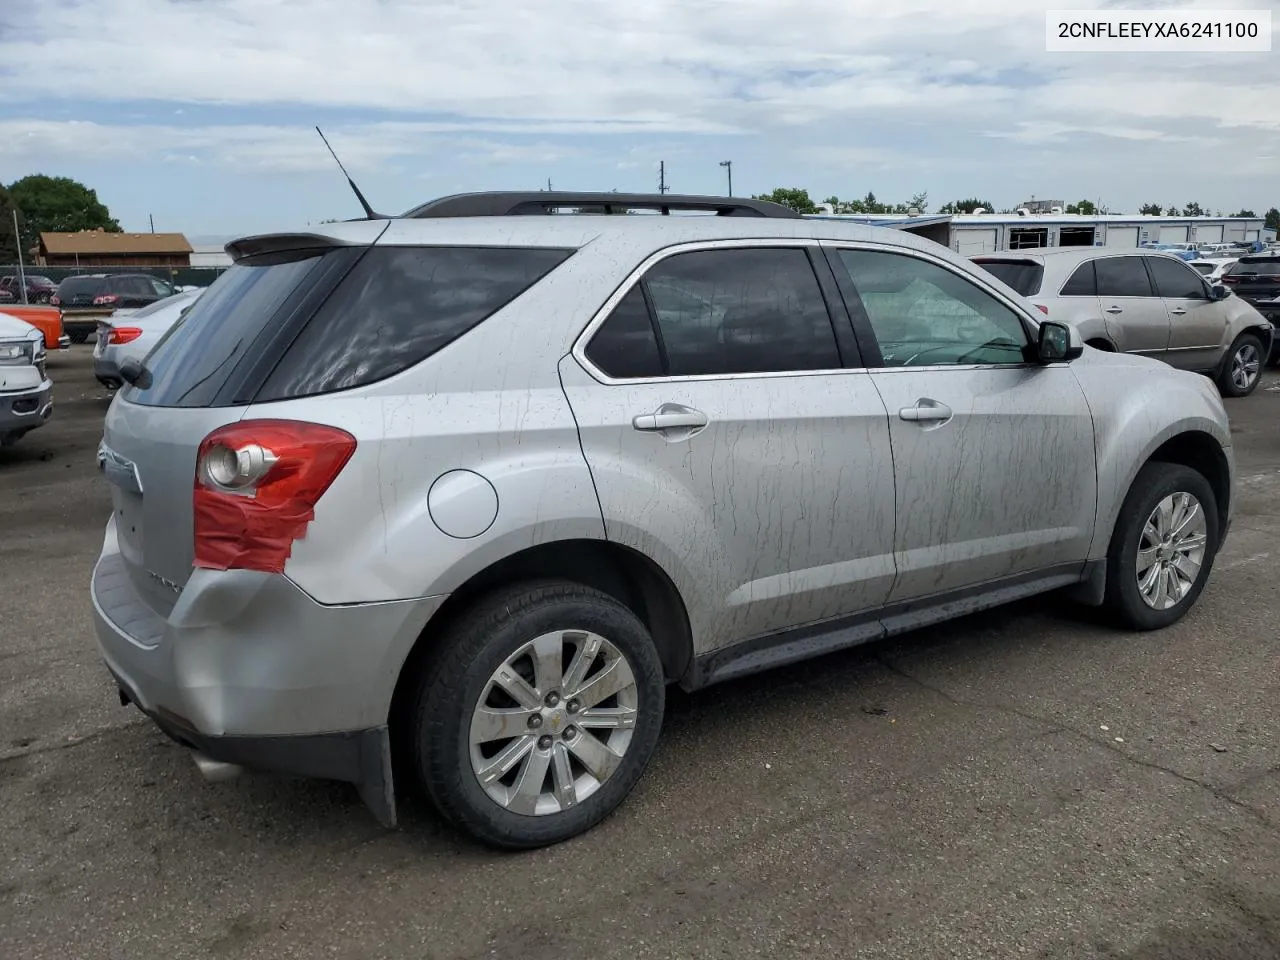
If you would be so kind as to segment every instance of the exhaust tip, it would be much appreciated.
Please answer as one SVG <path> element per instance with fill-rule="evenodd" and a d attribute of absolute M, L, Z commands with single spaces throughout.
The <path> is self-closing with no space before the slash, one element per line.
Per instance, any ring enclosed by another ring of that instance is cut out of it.
<path fill-rule="evenodd" d="M 196 751 L 192 751 L 192 757 L 200 773 L 205 781 L 211 783 L 225 782 L 236 778 L 243 773 L 244 768 L 238 765 L 214 760 Z"/>

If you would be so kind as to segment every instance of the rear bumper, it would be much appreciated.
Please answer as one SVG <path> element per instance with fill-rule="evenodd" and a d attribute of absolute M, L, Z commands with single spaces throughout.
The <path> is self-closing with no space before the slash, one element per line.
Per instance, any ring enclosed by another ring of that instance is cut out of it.
<path fill-rule="evenodd" d="M 36 389 L 23 392 L 0 394 L 0 436 L 16 433 L 23 433 L 41 426 L 51 417 L 53 412 L 52 383 L 47 380 Z"/>
<path fill-rule="evenodd" d="M 362 796 L 383 822 L 395 821 L 387 727 L 392 694 L 406 656 L 443 597 L 394 602 L 332 606 L 319 605 L 284 576 L 241 571 L 195 570 L 166 617 L 153 610 L 135 584 L 122 556 L 112 518 L 92 577 L 91 594 L 97 641 L 105 663 L 125 697 L 153 719 L 166 734 L 215 760 L 295 775 L 344 780 L 359 785 Z"/>
<path fill-rule="evenodd" d="M 93 368 L 96 379 L 101 383 L 114 389 L 120 386 L 123 382 L 119 369 L 119 365 L 114 352 L 108 351 L 102 355 L 94 357 Z"/>

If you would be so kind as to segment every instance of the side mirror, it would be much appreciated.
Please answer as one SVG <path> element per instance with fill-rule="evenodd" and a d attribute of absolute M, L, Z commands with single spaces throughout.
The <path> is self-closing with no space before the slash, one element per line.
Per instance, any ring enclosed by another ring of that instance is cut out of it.
<path fill-rule="evenodd" d="M 1211 301 L 1219 301 L 1227 298 L 1230 294 L 1230 290 L 1224 284 L 1216 283 L 1211 286 L 1210 297 Z"/>
<path fill-rule="evenodd" d="M 1040 322 L 1037 349 L 1037 356 L 1041 363 L 1069 362 L 1078 358 L 1083 354 L 1084 346 L 1078 330 L 1074 327 L 1058 322 L 1047 320 Z"/>

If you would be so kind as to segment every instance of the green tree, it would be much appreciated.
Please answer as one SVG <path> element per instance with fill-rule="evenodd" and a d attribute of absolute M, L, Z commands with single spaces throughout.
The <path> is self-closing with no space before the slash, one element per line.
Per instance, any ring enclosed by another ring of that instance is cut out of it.
<path fill-rule="evenodd" d="M 14 230 L 14 213 L 16 209 L 18 217 L 18 230 L 22 230 L 24 218 L 22 212 L 17 209 L 8 190 L 0 184 L 0 264 L 7 268 L 10 264 L 17 264 L 19 251 L 19 239 Z"/>
<path fill-rule="evenodd" d="M 1265 228 L 1272 230 L 1280 230 L 1280 210 L 1272 206 L 1265 215 Z"/>
<path fill-rule="evenodd" d="M 938 209 L 938 214 L 966 214 L 979 207 L 988 212 L 994 212 L 996 208 L 990 201 L 973 198 L 949 202 Z"/>
<path fill-rule="evenodd" d="M 21 230 L 25 250 L 36 244 L 40 233 L 103 229 L 110 232 L 120 232 L 120 226 L 97 196 L 95 191 L 70 178 L 34 174 L 22 178 L 9 185 L 8 190 L 13 201 L 23 213 L 26 220 Z"/>
<path fill-rule="evenodd" d="M 1099 212 L 1097 207 L 1093 202 L 1086 199 L 1083 199 L 1077 203 L 1065 206 L 1065 212 L 1069 214 L 1076 214 L 1084 216 L 1096 216 Z"/>
<path fill-rule="evenodd" d="M 927 191 L 923 191 L 913 195 L 908 202 L 907 207 L 916 209 L 922 214 L 926 213 L 928 209 L 928 195 Z"/>
<path fill-rule="evenodd" d="M 1182 215 L 1190 217 L 1207 216 L 1207 212 L 1198 202 L 1191 202 L 1185 206 Z"/>
<path fill-rule="evenodd" d="M 1139 211 L 1141 215 L 1148 216 L 1158 216 L 1162 214 L 1162 206 L 1157 203 L 1150 204 L 1142 204 Z"/>
<path fill-rule="evenodd" d="M 1257 216 L 1255 212 L 1249 209 L 1245 208 L 1230 215 L 1231 216 L 1237 218 L 1254 218 Z"/>
<path fill-rule="evenodd" d="M 1171 206 L 1166 209 L 1165 214 L 1167 216 L 1181 216 L 1182 214 L 1180 210 L 1175 206 Z"/>
<path fill-rule="evenodd" d="M 806 189 L 796 188 L 780 188 L 775 189 L 769 193 L 754 196 L 753 199 L 769 201 L 783 205 L 803 214 L 817 213 L 817 207 L 810 197 Z"/>

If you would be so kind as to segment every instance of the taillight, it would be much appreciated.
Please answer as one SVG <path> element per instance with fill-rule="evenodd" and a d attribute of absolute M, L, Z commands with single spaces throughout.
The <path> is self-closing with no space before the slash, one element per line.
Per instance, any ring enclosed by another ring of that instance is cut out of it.
<path fill-rule="evenodd" d="M 96 295 L 92 300 L 94 306 L 106 306 L 118 303 L 119 297 L 113 294 Z"/>
<path fill-rule="evenodd" d="M 1033 305 L 1041 312 L 1046 315 L 1048 315 L 1049 311 L 1046 305 L 1037 303 Z"/>
<path fill-rule="evenodd" d="M 129 343 L 141 336 L 143 331 L 139 328 L 133 327 L 112 327 L 109 337 L 109 343 L 117 345 Z"/>
<path fill-rule="evenodd" d="M 333 427 L 298 421 L 264 419 L 237 422 L 212 431 L 198 449 L 194 491 L 194 565 L 211 569 L 245 569 L 281 574 L 295 540 L 301 539 L 314 515 L 315 505 L 353 455 L 357 442 L 349 433 Z"/>
<path fill-rule="evenodd" d="M 1236 276 L 1224 275 L 1219 280 L 1225 284 L 1232 284 L 1240 282 L 1240 277 Z"/>

